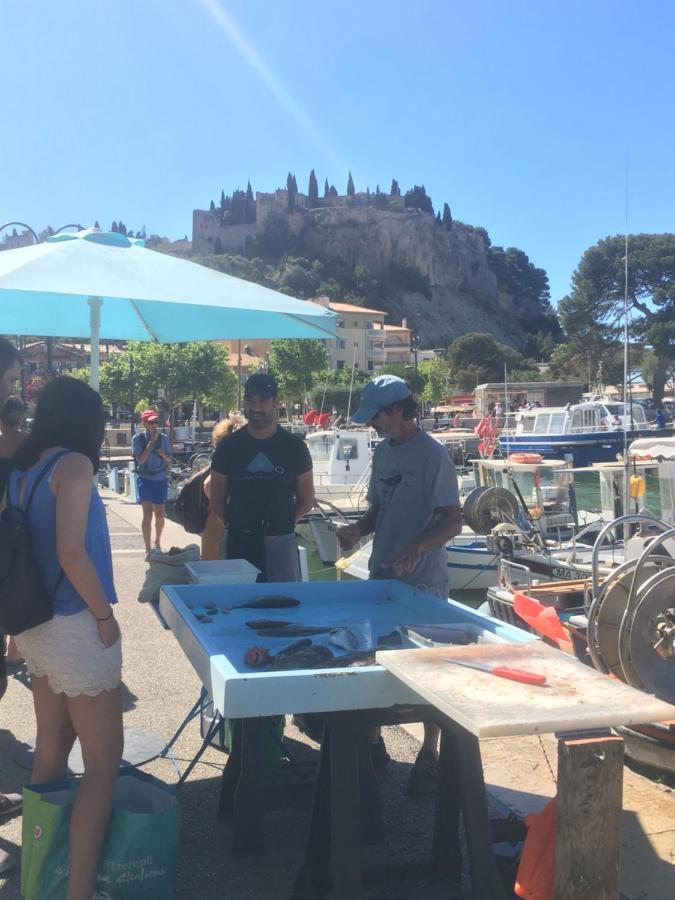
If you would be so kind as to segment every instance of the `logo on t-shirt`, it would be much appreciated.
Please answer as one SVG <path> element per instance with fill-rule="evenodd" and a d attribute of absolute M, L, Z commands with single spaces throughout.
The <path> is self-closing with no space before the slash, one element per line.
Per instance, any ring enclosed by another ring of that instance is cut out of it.
<path fill-rule="evenodd" d="M 271 474 L 275 469 L 274 465 L 261 450 L 246 467 L 246 470 L 252 474 Z"/>

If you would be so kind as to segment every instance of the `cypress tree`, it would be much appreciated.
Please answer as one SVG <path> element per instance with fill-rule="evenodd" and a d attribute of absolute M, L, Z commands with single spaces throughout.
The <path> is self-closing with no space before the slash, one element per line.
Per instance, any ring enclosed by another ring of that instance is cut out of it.
<path fill-rule="evenodd" d="M 325 181 L 324 192 L 324 198 L 328 198 L 329 196 L 329 185 L 326 177 Z"/>
<path fill-rule="evenodd" d="M 396 179 L 392 179 L 390 194 L 393 196 L 400 196 L 401 193 L 399 185 Z"/>
<path fill-rule="evenodd" d="M 331 185 L 329 191 L 329 195 L 332 197 L 337 197 L 338 193 L 336 187 L 333 185 Z"/>
<path fill-rule="evenodd" d="M 298 188 L 296 178 L 293 174 L 292 179 L 294 193 L 297 197 L 298 192 Z"/>
<path fill-rule="evenodd" d="M 287 189 L 287 208 L 292 209 L 295 204 L 295 198 L 293 184 L 293 177 L 289 170 L 287 177 L 286 191 Z"/>
<path fill-rule="evenodd" d="M 98 220 L 96 220 L 94 224 L 94 228 L 100 229 L 100 226 Z"/>
<path fill-rule="evenodd" d="M 225 209 L 225 196 L 224 191 L 225 190 L 221 189 L 220 207 L 221 211 Z"/>
<path fill-rule="evenodd" d="M 447 231 L 451 231 L 453 227 L 453 221 L 448 203 L 444 203 L 442 219 L 443 224 Z"/>
<path fill-rule="evenodd" d="M 213 200 L 211 200 L 209 211 L 211 213 L 215 213 L 216 209 L 215 204 Z"/>
<path fill-rule="evenodd" d="M 318 188 L 318 184 L 314 169 L 310 171 L 308 190 L 309 207 L 313 208 L 317 207 L 319 203 Z"/>
<path fill-rule="evenodd" d="M 118 231 L 118 225 L 116 221 L 113 221 L 111 227 L 111 232 L 113 232 L 117 233 Z"/>
<path fill-rule="evenodd" d="M 253 193 L 251 184 L 249 178 L 246 194 L 246 224 L 253 224 L 256 220 L 256 202 Z"/>
<path fill-rule="evenodd" d="M 351 171 L 349 173 L 347 187 L 347 196 L 353 197 L 355 194 L 355 189 Z"/>

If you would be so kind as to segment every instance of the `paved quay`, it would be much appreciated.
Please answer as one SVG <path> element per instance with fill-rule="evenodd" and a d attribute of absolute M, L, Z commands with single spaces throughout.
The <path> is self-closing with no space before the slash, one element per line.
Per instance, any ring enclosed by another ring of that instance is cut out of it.
<path fill-rule="evenodd" d="M 230 852 L 231 827 L 216 821 L 220 773 L 226 757 L 216 749 L 208 749 L 180 792 L 183 811 L 182 839 L 178 862 L 177 899 L 269 900 L 288 897 L 303 856 L 309 820 L 308 803 L 266 812 L 266 855 L 258 859 L 232 859 Z M 140 525 L 140 507 L 103 488 L 102 495 L 107 508 L 119 599 L 118 616 L 123 633 L 125 725 L 149 728 L 169 739 L 199 694 L 200 683 L 170 631 L 163 630 L 152 608 L 136 601 L 146 568 Z M 625 769 L 622 895 L 630 900 L 662 900 L 675 896 L 675 793 Z M 364 848 L 365 867 L 382 867 L 395 860 L 423 861 L 429 848 L 433 810 L 431 801 L 409 800 L 405 793 L 406 782 L 419 745 L 417 727 L 385 729 L 385 738 L 394 762 L 379 776 L 388 836 L 384 845 Z M 554 790 L 554 781 L 537 738 L 483 741 L 482 749 L 493 811 L 504 810 L 504 804 L 523 814 L 541 807 Z M 34 737 L 34 717 L 24 672 L 9 678 L 8 692 L 0 705 L 0 790 L 17 791 L 29 779 L 29 771 L 18 764 L 22 743 Z M 418 892 L 413 874 L 409 881 L 391 880 L 369 890 L 367 897 L 415 898 Z M 185 767 L 201 744 L 197 721 L 188 727 L 173 749 L 179 766 Z M 19 856 L 21 840 L 21 816 L 0 823 L 0 847 Z M 300 759 L 317 759 L 317 747 L 292 727 L 288 718 L 286 732 L 293 754 Z M 195 539 L 168 520 L 162 546 L 184 546 Z M 18 867 L 0 882 L 0 896 L 5 900 L 20 898 Z M 178 778 L 170 761 L 156 760 L 143 768 L 171 784 Z M 556 758 L 555 739 L 548 737 L 542 742 L 555 772 Z M 440 887 L 437 896 L 448 898 L 448 888 Z"/>

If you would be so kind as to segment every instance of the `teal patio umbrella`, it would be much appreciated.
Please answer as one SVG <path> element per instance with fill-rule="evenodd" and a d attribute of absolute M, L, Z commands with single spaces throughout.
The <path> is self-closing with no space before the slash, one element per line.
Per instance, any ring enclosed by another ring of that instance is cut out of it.
<path fill-rule="evenodd" d="M 93 229 L 55 235 L 40 244 L 0 252 L 0 333 L 82 337 L 88 335 L 91 341 L 91 385 L 98 389 L 99 339 L 154 341 L 162 343 L 245 338 L 335 338 L 336 316 L 323 306 L 293 298 L 253 283 L 146 248 L 143 241 L 115 233 Z"/>

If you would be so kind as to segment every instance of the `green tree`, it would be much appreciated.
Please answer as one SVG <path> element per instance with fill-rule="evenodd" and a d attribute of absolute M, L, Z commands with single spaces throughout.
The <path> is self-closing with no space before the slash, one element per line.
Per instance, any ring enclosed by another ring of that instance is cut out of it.
<path fill-rule="evenodd" d="M 427 403 L 437 403 L 447 398 L 450 392 L 450 369 L 446 360 L 438 355 L 430 359 L 421 361 L 419 365 L 419 371 L 424 380 L 424 387 L 420 398 Z"/>
<path fill-rule="evenodd" d="M 294 187 L 294 178 L 290 171 L 289 172 L 287 178 L 286 190 L 287 190 L 287 209 L 293 209 L 295 206 L 296 189 Z"/>
<path fill-rule="evenodd" d="M 221 188 L 220 207 L 221 211 L 224 211 L 226 206 L 226 199 L 223 188 L 222 190 Z"/>
<path fill-rule="evenodd" d="M 453 226 L 453 221 L 450 210 L 449 206 L 446 201 L 443 206 L 442 222 L 447 231 L 451 231 Z"/>
<path fill-rule="evenodd" d="M 572 279 L 572 292 L 559 303 L 559 314 L 565 331 L 572 338 L 583 339 L 599 332 L 608 340 L 620 340 L 623 328 L 624 290 L 627 294 L 631 338 L 639 340 L 654 351 L 656 358 L 653 381 L 653 395 L 658 400 L 662 399 L 667 375 L 675 360 L 675 233 L 630 235 L 628 241 L 628 282 L 626 286 L 624 273 L 625 237 L 619 236 L 605 238 L 585 252 Z"/>
<path fill-rule="evenodd" d="M 495 340 L 492 335 L 485 333 L 468 333 L 454 340 L 448 349 L 448 361 L 451 377 L 460 391 L 473 389 L 477 384 L 488 382 L 503 382 L 505 364 L 508 371 L 517 369 L 521 370 L 527 368 L 522 354 L 510 347 Z"/>
<path fill-rule="evenodd" d="M 270 357 L 270 368 L 277 378 L 283 397 L 290 402 L 295 399 L 304 400 L 317 382 L 318 375 L 326 370 L 327 356 L 324 342 L 319 339 L 280 339 L 272 341 Z"/>
<path fill-rule="evenodd" d="M 426 193 L 425 187 L 415 185 L 412 190 L 407 191 L 404 198 L 404 202 L 406 207 L 417 209 L 421 211 L 429 213 L 433 215 L 434 211 L 431 199 Z"/>
<path fill-rule="evenodd" d="M 267 217 L 262 231 L 258 237 L 257 245 L 261 253 L 266 257 L 277 258 L 292 250 L 296 241 L 286 218 L 273 210 Z"/>
<path fill-rule="evenodd" d="M 338 196 L 338 192 L 335 186 L 331 185 L 329 189 L 329 196 L 332 197 L 336 197 Z"/>
<path fill-rule="evenodd" d="M 347 192 L 347 196 L 353 197 L 355 194 L 355 188 L 353 180 L 351 170 L 348 175 Z"/>
<path fill-rule="evenodd" d="M 256 203 L 251 184 L 250 179 L 248 181 L 246 195 L 246 223 L 249 224 L 255 223 L 256 219 Z"/>
<path fill-rule="evenodd" d="M 315 208 L 319 205 L 318 184 L 314 169 L 312 169 L 309 176 L 308 195 L 308 199 L 310 208 Z"/>
<path fill-rule="evenodd" d="M 209 210 L 210 213 L 215 213 L 216 209 L 215 204 L 213 200 L 211 200 Z"/>
<path fill-rule="evenodd" d="M 325 179 L 324 192 L 324 199 L 327 199 L 330 195 L 329 190 L 329 186 L 327 178 Z"/>
<path fill-rule="evenodd" d="M 390 191 L 390 195 L 395 196 L 401 196 L 401 191 L 399 185 L 396 179 L 392 179 Z"/>

